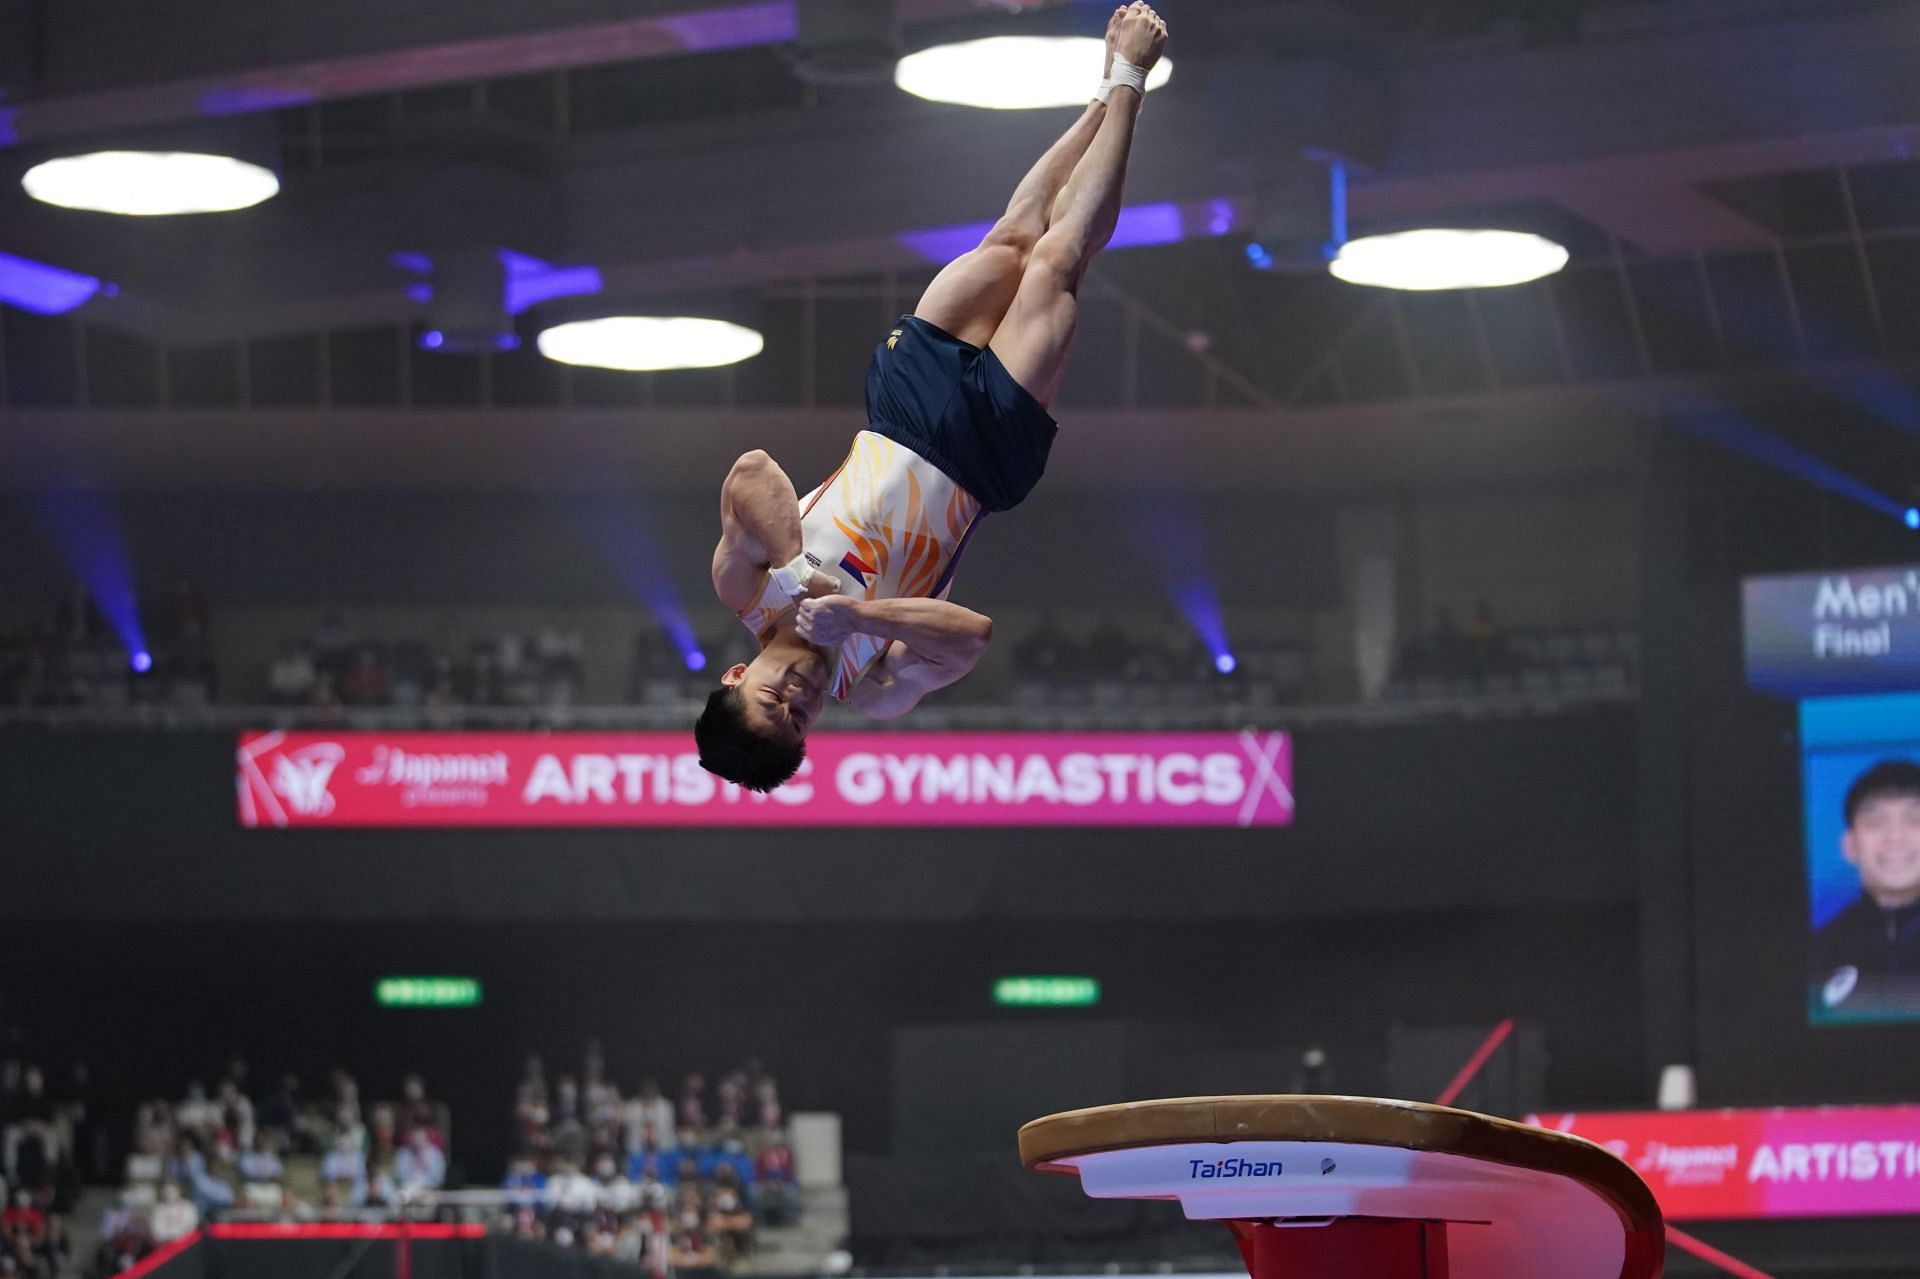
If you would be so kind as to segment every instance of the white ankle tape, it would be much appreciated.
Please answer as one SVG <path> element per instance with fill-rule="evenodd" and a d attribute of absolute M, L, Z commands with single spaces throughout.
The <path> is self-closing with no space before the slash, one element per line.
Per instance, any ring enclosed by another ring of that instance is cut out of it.
<path fill-rule="evenodd" d="M 1116 54 L 1108 78 L 1101 86 L 1095 98 L 1103 103 L 1108 102 L 1112 89 L 1118 87 L 1130 87 L 1144 98 L 1146 79 L 1146 71 Z"/>

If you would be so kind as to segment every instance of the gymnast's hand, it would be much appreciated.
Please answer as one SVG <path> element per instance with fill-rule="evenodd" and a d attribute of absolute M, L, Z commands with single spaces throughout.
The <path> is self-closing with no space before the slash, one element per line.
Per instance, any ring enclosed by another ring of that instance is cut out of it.
<path fill-rule="evenodd" d="M 799 605 L 795 626 L 797 634 L 808 643 L 823 648 L 837 647 L 852 635 L 859 632 L 859 604 L 844 595 L 826 595 L 805 600 Z"/>

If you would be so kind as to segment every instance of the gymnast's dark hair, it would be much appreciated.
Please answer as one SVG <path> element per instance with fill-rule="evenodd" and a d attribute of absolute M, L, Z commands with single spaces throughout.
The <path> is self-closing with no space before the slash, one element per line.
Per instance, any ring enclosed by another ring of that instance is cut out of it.
<path fill-rule="evenodd" d="M 1871 800 L 1886 798 L 1920 798 L 1920 764 L 1905 759 L 1888 759 L 1875 764 L 1855 780 L 1846 794 L 1844 811 L 1847 824 L 1852 825 L 1859 809 Z"/>
<path fill-rule="evenodd" d="M 701 767 L 750 790 L 766 793 L 776 789 L 795 774 L 806 756 L 804 740 L 792 743 L 755 732 L 746 721 L 744 698 L 737 688 L 722 687 L 711 693 L 694 729 Z"/>

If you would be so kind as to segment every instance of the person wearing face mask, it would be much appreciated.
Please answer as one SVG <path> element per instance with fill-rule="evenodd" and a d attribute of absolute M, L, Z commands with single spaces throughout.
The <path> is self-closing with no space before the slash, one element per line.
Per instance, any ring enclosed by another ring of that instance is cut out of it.
<path fill-rule="evenodd" d="M 598 1203 L 601 1211 L 621 1215 L 634 1211 L 640 1204 L 640 1193 L 637 1184 L 620 1173 L 616 1159 L 611 1152 L 603 1151 L 596 1156 L 594 1167 L 594 1177 L 599 1193 Z"/>

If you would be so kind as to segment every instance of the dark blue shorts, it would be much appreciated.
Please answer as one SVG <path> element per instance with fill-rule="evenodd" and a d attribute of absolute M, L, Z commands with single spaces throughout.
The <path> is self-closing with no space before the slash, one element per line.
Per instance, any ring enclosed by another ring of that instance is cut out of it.
<path fill-rule="evenodd" d="M 866 396 L 870 430 L 912 449 L 972 494 L 989 511 L 1004 511 L 1020 504 L 1041 478 L 1057 428 L 1056 422 L 1025 388 L 1017 383 L 992 351 L 970 345 L 919 318 L 903 315 L 897 327 L 877 349 L 867 373 Z"/>

